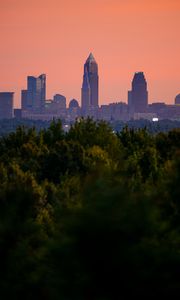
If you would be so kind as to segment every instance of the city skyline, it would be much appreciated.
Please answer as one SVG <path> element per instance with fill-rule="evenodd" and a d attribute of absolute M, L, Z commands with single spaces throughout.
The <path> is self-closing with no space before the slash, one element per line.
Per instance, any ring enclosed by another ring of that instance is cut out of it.
<path fill-rule="evenodd" d="M 19 99 L 18 104 L 14 100 L 15 107 L 20 108 L 21 108 L 22 103 L 21 102 L 22 98 L 22 94 L 23 92 L 27 92 L 26 87 L 27 89 L 29 84 L 28 82 L 30 79 L 30 84 L 34 85 L 34 88 L 36 85 L 40 87 L 41 83 L 41 77 L 45 77 L 45 87 L 46 85 L 46 80 L 47 74 L 43 73 L 37 77 L 36 78 L 37 74 L 29 75 L 26 76 L 27 82 L 21 91 L 18 91 L 18 95 Z M 115 98 L 117 99 L 109 99 L 109 101 L 99 101 L 99 85 L 97 82 L 97 100 L 98 106 L 114 103 L 121 102 L 123 102 L 127 104 L 129 103 L 129 97 L 131 92 L 130 89 L 134 79 L 135 78 L 137 74 L 143 74 L 144 77 L 144 72 L 142 71 L 135 71 L 132 75 L 132 77 L 129 84 L 129 90 L 126 91 L 126 95 L 127 95 L 125 99 Z M 84 73 L 82 73 L 83 81 L 80 88 L 81 92 L 80 93 L 79 98 L 72 97 L 68 99 L 64 93 L 63 96 L 67 98 L 67 104 L 68 102 L 69 104 L 72 99 L 76 99 L 81 107 L 82 105 L 82 93 L 84 81 L 87 85 L 86 79 L 87 81 L 88 77 L 85 70 L 85 65 L 84 66 Z M 163 102 L 167 104 L 174 104 L 176 98 L 180 93 L 177 93 L 174 97 L 171 102 L 168 102 L 163 99 L 159 99 L 155 100 L 151 99 L 150 100 L 148 96 L 147 105 L 148 103 L 150 104 L 156 102 L 162 103 Z M 54 95 L 57 93 L 59 94 L 59 91 L 53 91 L 51 95 L 46 92 L 46 91 L 43 98 L 41 99 L 45 99 L 42 101 L 49 100 L 53 100 Z M 92 53 L 90 53 L 87 60 L 86 58 L 86 64 L 88 61 L 89 57 L 94 57 Z M 10 88 L 8 92 L 15 94 L 17 94 L 11 89 Z M 4 89 L 0 91 L 5 93 L 8 91 Z M 34 97 L 38 97 L 38 89 L 37 91 L 37 96 Z M 99 75 L 98 77 L 98 83 L 99 81 Z M 145 81 L 147 85 L 147 80 L 145 80 Z M 29 98 L 28 95 L 25 97 Z M 16 99 L 17 96 L 13 97 Z M 48 84 L 47 86 L 47 90 L 48 90 Z M 32 84 L 31 82 L 32 79 Z M 32 100 L 33 101 L 36 99 Z M 91 99 L 90 102 L 91 104 Z"/>
<path fill-rule="evenodd" d="M 70 0 L 64 1 L 49 0 L 37 2 L 33 0 L 29 3 L 21 0 L 14 1 L 10 0 L 1 0 L 0 11 L 1 24 L 0 28 L 1 40 L 0 59 L 1 63 L 0 82 L 0 91 L 15 91 L 15 107 L 20 106 L 20 93 L 26 86 L 26 78 L 29 73 L 35 76 L 43 73 L 47 74 L 48 85 L 47 90 L 47 98 L 52 98 L 52 94 L 59 93 L 65 95 L 68 99 L 77 98 L 80 104 L 83 67 L 83 63 L 88 53 L 92 52 L 98 60 L 100 81 L 99 86 L 99 105 L 117 101 L 127 101 L 127 92 L 130 88 L 134 72 L 144 72 L 148 82 L 149 98 L 149 103 L 156 101 L 163 101 L 167 103 L 174 103 L 174 98 L 180 91 L 180 63 L 179 58 L 180 42 L 177 37 L 180 24 L 179 14 L 180 10 L 180 2 L 175 0 L 169 1 L 164 0 L 154 1 L 130 0 L 124 1 L 110 0 L 103 0 L 87 2 L 80 0 L 74 1 Z"/>
<path fill-rule="evenodd" d="M 131 90 L 128 91 L 128 103 L 122 102 L 123 101 L 112 102 L 108 104 L 99 106 L 99 101 L 98 97 L 99 93 L 99 84 L 98 65 L 92 53 L 90 53 L 84 65 L 83 81 L 81 91 L 81 107 L 76 99 L 71 99 L 67 107 L 66 96 L 59 94 L 55 94 L 52 99 L 46 99 L 46 74 L 41 74 L 37 77 L 31 76 L 27 76 L 27 89 L 21 91 L 21 109 L 14 109 L 14 93 L 10 92 L 1 92 L 0 106 L 1 110 L 1 119 L 5 118 L 9 119 L 9 118 L 41 120 L 47 120 L 60 119 L 67 123 L 66 126 L 68 126 L 78 118 L 85 117 L 90 117 L 96 120 L 103 120 L 109 122 L 135 120 L 148 120 L 152 122 L 165 119 L 174 120 L 179 120 L 180 116 L 179 93 L 176 97 L 173 105 L 167 105 L 163 102 L 148 103 L 148 83 L 143 72 L 137 72 L 135 73 L 131 83 Z"/>

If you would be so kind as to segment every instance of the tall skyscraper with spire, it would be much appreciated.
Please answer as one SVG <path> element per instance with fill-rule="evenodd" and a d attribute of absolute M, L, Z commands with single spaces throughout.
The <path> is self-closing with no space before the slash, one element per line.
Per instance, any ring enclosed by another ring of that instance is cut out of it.
<path fill-rule="evenodd" d="M 92 53 L 90 53 L 90 54 L 86 61 L 84 65 L 84 71 L 82 88 L 81 93 L 81 103 L 82 109 L 84 112 L 92 108 L 97 108 L 98 106 L 98 85 L 99 81 L 98 72 L 98 66 Z"/>
<path fill-rule="evenodd" d="M 146 112 L 148 103 L 148 98 L 147 83 L 143 72 L 137 72 L 139 73 L 135 73 L 132 83 L 132 90 L 128 92 L 128 103 L 131 114 L 132 117 L 134 113 L 142 113 Z"/>

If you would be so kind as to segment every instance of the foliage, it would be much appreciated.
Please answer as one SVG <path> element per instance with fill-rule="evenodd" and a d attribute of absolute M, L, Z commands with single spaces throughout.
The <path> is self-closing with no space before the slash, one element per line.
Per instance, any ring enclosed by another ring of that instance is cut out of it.
<path fill-rule="evenodd" d="M 89 118 L 78 120 L 65 134 L 60 121 L 53 121 L 49 128 L 37 130 L 33 127 L 18 127 L 16 131 L 0 138 L 0 255 L 1 259 L 0 280 L 0 299 L 60 299 L 64 300 L 81 299 L 105 300 L 134 297 L 144 298 L 158 296 L 166 296 L 173 297 L 180 289 L 180 253 L 179 249 L 180 241 L 180 129 L 152 134 L 146 129 L 133 129 L 126 126 L 116 135 L 109 125 L 102 121 L 96 122 Z"/>

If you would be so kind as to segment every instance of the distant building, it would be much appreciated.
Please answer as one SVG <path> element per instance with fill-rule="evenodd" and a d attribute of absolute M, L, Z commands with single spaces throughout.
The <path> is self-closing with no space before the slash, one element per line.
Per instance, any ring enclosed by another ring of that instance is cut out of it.
<path fill-rule="evenodd" d="M 155 113 L 160 120 L 165 119 L 176 120 L 180 120 L 180 105 L 176 104 L 177 105 L 168 105 L 163 102 L 154 102 L 156 103 L 149 104 L 148 107 L 148 112 L 151 113 Z"/>
<path fill-rule="evenodd" d="M 54 94 L 53 102 L 59 105 L 57 106 L 61 109 L 66 109 L 66 97 L 62 95 L 58 94 L 56 94 L 55 96 Z"/>
<path fill-rule="evenodd" d="M 139 120 L 143 119 L 146 120 L 153 121 L 153 119 L 157 119 L 157 114 L 155 113 L 134 113 L 134 120 Z"/>
<path fill-rule="evenodd" d="M 151 112 L 157 112 L 161 109 L 166 107 L 166 106 L 165 102 L 154 102 L 148 105 L 148 111 Z"/>
<path fill-rule="evenodd" d="M 126 103 L 122 102 L 119 102 L 115 103 L 111 103 L 107 105 L 103 105 L 100 107 L 99 114 L 99 118 L 104 120 L 107 121 L 127 121 L 128 119 L 128 106 Z"/>
<path fill-rule="evenodd" d="M 107 121 L 107 122 L 111 120 L 112 116 L 111 111 L 111 109 L 109 105 L 101 105 L 101 106 L 99 110 L 99 119 Z"/>
<path fill-rule="evenodd" d="M 77 100 L 76 99 L 72 99 L 71 101 L 70 99 L 69 106 L 70 109 L 76 108 L 79 108 L 79 104 Z"/>
<path fill-rule="evenodd" d="M 91 92 L 89 80 L 88 75 L 87 69 L 85 68 L 83 77 L 83 81 L 81 93 L 81 104 L 82 110 L 84 113 L 89 109 L 90 105 L 90 98 Z"/>
<path fill-rule="evenodd" d="M 98 67 L 97 63 L 94 57 L 91 52 L 90 54 L 86 61 L 84 65 L 84 69 L 83 82 L 81 92 L 81 102 L 82 112 L 87 115 L 90 108 L 90 111 L 95 108 L 98 108 L 98 98 L 99 90 L 98 92 L 99 86 Z"/>
<path fill-rule="evenodd" d="M 110 106 L 112 113 L 112 120 L 120 120 L 127 121 L 128 119 L 128 105 L 126 103 L 122 102 L 118 102 L 116 103 L 111 103 Z"/>
<path fill-rule="evenodd" d="M 51 108 L 51 107 L 53 100 L 51 99 L 46 99 L 45 102 L 45 104 L 43 112 L 47 110 L 50 110 Z"/>
<path fill-rule="evenodd" d="M 14 114 L 13 115 L 14 98 L 14 93 L 12 92 L 0 92 L 0 119 L 8 119 L 13 118 Z"/>
<path fill-rule="evenodd" d="M 80 109 L 78 101 L 76 99 L 72 99 L 69 103 L 68 116 L 68 120 L 71 121 L 75 121 L 80 115 Z"/>
<path fill-rule="evenodd" d="M 132 90 L 128 92 L 128 100 L 129 110 L 133 118 L 134 113 L 144 113 L 147 111 L 148 99 L 147 83 L 145 78 L 143 72 L 137 72 L 139 73 L 135 73 L 132 83 Z"/>
<path fill-rule="evenodd" d="M 45 108 L 42 112 L 45 114 L 49 114 L 48 113 L 55 116 L 55 117 L 57 116 L 61 119 L 65 119 L 66 117 L 66 97 L 65 97 L 62 95 L 56 94 L 53 99 L 54 100 L 46 100 L 45 103 Z"/>
<path fill-rule="evenodd" d="M 133 117 L 134 109 L 133 105 L 132 104 L 132 91 L 130 91 L 132 90 L 128 91 L 128 102 L 129 114 L 129 118 L 132 118 Z"/>
<path fill-rule="evenodd" d="M 22 117 L 22 109 L 20 109 L 16 108 L 15 110 L 14 108 L 14 117 L 17 119 L 21 119 Z"/>
<path fill-rule="evenodd" d="M 43 74 L 38 77 L 28 76 L 27 79 L 27 109 L 38 110 L 42 110 L 40 109 L 44 108 L 46 96 L 46 76 L 47 75 Z"/>
<path fill-rule="evenodd" d="M 178 94 L 175 98 L 175 105 L 180 105 L 180 94 Z"/>
<path fill-rule="evenodd" d="M 180 105 L 165 105 L 165 107 L 160 110 L 158 115 L 160 119 L 178 120 L 180 120 Z"/>
<path fill-rule="evenodd" d="M 55 119 L 59 119 L 59 115 L 55 114 L 47 113 L 43 112 L 42 114 L 41 112 L 39 113 L 34 111 L 28 110 L 30 111 L 22 111 L 22 118 L 28 119 L 35 120 L 50 121 Z"/>
<path fill-rule="evenodd" d="M 159 114 L 159 113 L 161 110 L 166 108 L 166 104 L 163 102 L 155 102 L 153 103 L 148 105 L 148 112 L 150 113 L 154 113 Z"/>
<path fill-rule="evenodd" d="M 21 93 L 21 108 L 24 110 L 28 109 L 28 99 L 27 101 L 28 97 L 27 99 L 28 91 L 26 90 L 22 90 Z"/>

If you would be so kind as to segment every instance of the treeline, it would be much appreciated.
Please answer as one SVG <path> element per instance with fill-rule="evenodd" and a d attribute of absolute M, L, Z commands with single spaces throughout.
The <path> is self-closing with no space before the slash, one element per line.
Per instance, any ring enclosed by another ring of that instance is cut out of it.
<path fill-rule="evenodd" d="M 25 119 L 17 118 L 13 118 L 11 119 L 0 119 L 0 137 L 3 136 L 7 135 L 12 132 L 15 132 L 17 128 L 21 126 L 25 126 L 26 128 L 30 128 L 34 127 L 38 131 L 44 128 L 45 129 L 47 129 L 50 125 L 51 122 L 49 121 L 37 120 Z"/>
<path fill-rule="evenodd" d="M 125 299 L 137 297 L 147 299 L 156 296 L 174 297 L 180 290 L 180 135 L 179 129 L 153 135 L 145 129 L 134 130 L 126 127 L 116 135 L 105 122 L 98 122 L 88 119 L 78 121 L 65 133 L 60 122 L 52 122 L 48 129 L 37 130 L 33 128 L 18 127 L 16 131 L 0 139 L 0 299 L 27 299 L 98 300 Z"/>
<path fill-rule="evenodd" d="M 180 128 L 180 120 L 173 120 L 165 119 L 153 122 L 148 120 L 142 119 L 138 120 L 130 120 L 126 122 L 120 121 L 111 121 L 110 123 L 111 125 L 114 130 L 119 132 L 120 131 L 126 126 L 128 126 L 128 128 L 135 129 L 141 129 L 146 128 L 146 130 L 150 133 L 155 134 L 161 132 L 167 132 L 173 129 Z"/>
<path fill-rule="evenodd" d="M 124 121 L 116 121 L 112 120 L 108 123 L 114 131 L 117 132 L 122 131 L 125 126 L 128 126 L 128 128 L 135 129 L 141 129 L 146 128 L 146 130 L 150 133 L 155 134 L 161 132 L 167 132 L 173 129 L 180 128 L 180 121 L 172 120 L 160 120 L 157 122 L 153 122 L 148 120 L 142 119 L 138 120 L 130 120 L 126 122 Z M 20 126 L 25 126 L 26 128 L 30 128 L 34 127 L 38 131 L 42 129 L 46 129 L 50 127 L 51 121 L 35 120 L 27 119 L 16 118 L 12 119 L 1 119 L 0 122 L 0 137 L 16 131 L 16 129 Z M 67 125 L 65 121 L 66 120 L 61 120 L 61 121 L 63 125 Z M 69 124 L 70 126 L 73 122 L 73 121 Z"/>

